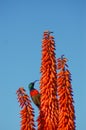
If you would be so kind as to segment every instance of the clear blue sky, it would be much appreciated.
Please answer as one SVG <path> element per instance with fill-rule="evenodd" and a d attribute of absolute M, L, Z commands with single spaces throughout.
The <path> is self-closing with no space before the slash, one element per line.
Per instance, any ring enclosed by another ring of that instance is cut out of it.
<path fill-rule="evenodd" d="M 28 95 L 29 93 L 27 86 L 30 82 L 36 79 L 40 78 L 41 53 L 41 45 L 42 35 L 45 30 L 49 30 L 54 32 L 54 34 L 56 45 L 56 53 L 57 59 L 63 53 L 69 60 L 68 64 L 70 70 L 72 74 L 72 83 L 74 94 L 75 107 L 76 117 L 76 124 L 77 130 L 86 130 L 86 1 L 84 0 L 42 0 L 44 1 L 36 0 L 0 0 L 0 130 L 20 130 L 20 119 L 19 110 L 20 110 L 16 95 L 16 91 L 21 85 L 27 90 Z M 36 118 L 38 113 L 38 112 L 36 107 L 32 104 L 35 109 Z M 35 88 L 39 89 L 39 84 L 37 83 Z"/>

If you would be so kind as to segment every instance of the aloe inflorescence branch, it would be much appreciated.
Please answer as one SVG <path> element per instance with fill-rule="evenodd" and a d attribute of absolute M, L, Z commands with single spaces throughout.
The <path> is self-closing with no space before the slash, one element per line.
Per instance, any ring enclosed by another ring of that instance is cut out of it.
<path fill-rule="evenodd" d="M 42 46 L 42 54 L 41 65 L 40 72 L 41 70 L 40 86 L 41 101 L 40 110 L 40 114 L 38 122 L 38 130 L 57 130 L 58 124 L 58 112 L 57 95 L 57 80 L 56 65 L 55 48 L 55 44 L 54 37 L 50 34 L 53 32 L 45 31 L 43 35 Z"/>
<path fill-rule="evenodd" d="M 31 103 L 31 102 L 28 95 L 27 96 L 26 92 L 24 88 L 19 88 L 16 93 L 18 98 L 18 101 L 22 110 L 20 111 L 21 119 L 21 130 L 35 130 L 34 119 L 34 112 L 32 107 L 30 103 Z"/>
<path fill-rule="evenodd" d="M 71 82 L 71 74 L 69 70 L 68 69 L 67 61 L 68 61 L 64 56 L 63 54 L 61 57 L 61 58 L 58 59 L 57 62 L 58 63 L 57 68 L 59 71 L 57 75 L 58 78 L 57 79 L 58 90 L 57 88 L 58 96 L 59 113 L 59 119 L 58 130 L 75 130 L 75 114 L 74 107 L 73 94 Z"/>

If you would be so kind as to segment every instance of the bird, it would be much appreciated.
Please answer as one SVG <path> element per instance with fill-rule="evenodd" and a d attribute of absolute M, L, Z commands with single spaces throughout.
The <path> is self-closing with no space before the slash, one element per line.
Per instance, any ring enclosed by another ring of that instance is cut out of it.
<path fill-rule="evenodd" d="M 34 104 L 39 108 L 40 108 L 40 94 L 38 90 L 34 88 L 35 83 L 39 80 L 35 80 L 34 82 L 31 82 L 28 86 L 30 92 L 30 96 Z"/>

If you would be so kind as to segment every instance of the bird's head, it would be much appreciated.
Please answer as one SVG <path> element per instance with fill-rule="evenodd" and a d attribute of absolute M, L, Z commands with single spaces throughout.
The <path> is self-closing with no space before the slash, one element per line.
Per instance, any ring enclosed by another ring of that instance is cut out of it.
<path fill-rule="evenodd" d="M 33 89 L 34 89 L 35 82 L 39 81 L 38 80 L 34 80 L 36 81 L 30 83 L 28 86 L 28 87 L 30 91 Z"/>
<path fill-rule="evenodd" d="M 31 82 L 28 86 L 29 90 L 35 89 L 34 88 L 34 82 Z"/>

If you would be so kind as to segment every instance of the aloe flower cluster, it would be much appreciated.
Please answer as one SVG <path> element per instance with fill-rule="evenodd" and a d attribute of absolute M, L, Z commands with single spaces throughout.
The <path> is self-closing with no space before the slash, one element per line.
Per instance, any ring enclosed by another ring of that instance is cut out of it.
<path fill-rule="evenodd" d="M 41 64 L 40 71 L 41 75 L 40 80 L 40 101 L 39 114 L 37 120 L 37 130 L 75 130 L 75 114 L 74 107 L 73 92 L 71 82 L 71 74 L 69 70 L 68 69 L 67 61 L 68 61 L 63 54 L 60 58 L 56 59 L 55 49 L 55 45 L 54 36 L 52 36 L 52 33 L 54 32 L 46 31 L 43 34 L 42 44 L 42 48 L 41 53 L 42 51 Z M 21 117 L 21 130 L 35 130 L 34 119 L 34 109 L 32 108 L 30 99 L 26 92 L 24 88 L 19 88 L 16 93 L 17 93 L 18 101 L 20 105 L 21 109 L 20 113 Z"/>
<path fill-rule="evenodd" d="M 41 69 L 40 67 L 41 72 L 40 87 L 41 101 L 40 112 L 40 116 L 38 122 L 38 130 L 41 130 L 41 126 L 42 128 L 42 130 L 53 130 L 57 130 L 58 124 L 58 112 L 57 95 L 57 79 L 56 66 L 56 62 L 55 51 L 54 53 L 55 49 L 55 45 L 54 38 L 51 34 L 51 32 L 47 31 L 45 32 L 44 33 L 42 43 L 42 50 Z M 41 119 L 42 116 L 42 121 Z"/>
<path fill-rule="evenodd" d="M 58 99 L 59 111 L 59 119 L 58 130 L 75 130 L 75 114 L 74 107 L 73 103 L 74 103 L 73 99 L 73 95 L 71 81 L 71 74 L 67 68 L 68 68 L 68 65 L 66 64 L 67 60 L 68 59 L 64 58 L 64 56 L 60 56 L 62 57 L 57 60 L 58 64 L 57 68 L 59 71 L 57 75 L 58 79 L 57 77 L 57 83 L 58 87 L 57 91 L 58 95 Z"/>
<path fill-rule="evenodd" d="M 20 106 L 22 110 L 20 111 L 21 119 L 21 130 L 35 130 L 34 119 L 34 113 L 33 115 L 34 111 L 30 103 L 31 103 L 31 102 L 28 95 L 27 96 L 26 92 L 24 88 L 19 88 L 16 93 L 18 98 L 18 102 L 20 103 Z"/>

